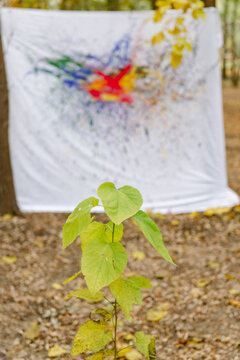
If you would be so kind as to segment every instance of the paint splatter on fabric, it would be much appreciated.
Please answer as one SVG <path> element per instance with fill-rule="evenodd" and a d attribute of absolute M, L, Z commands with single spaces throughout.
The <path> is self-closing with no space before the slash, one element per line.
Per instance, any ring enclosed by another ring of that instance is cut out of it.
<path fill-rule="evenodd" d="M 28 211 L 70 211 L 77 202 L 92 194 L 102 181 L 113 181 L 119 186 L 128 184 L 139 188 L 145 200 L 144 206 L 156 211 L 167 212 L 195 211 L 201 208 L 228 205 L 234 197 L 226 185 L 224 151 L 218 59 L 220 31 L 216 11 L 212 9 L 206 11 L 207 21 L 192 21 L 190 16 L 186 20 L 193 50 L 187 51 L 180 66 L 173 70 L 170 64 L 171 42 L 168 38 L 158 44 L 152 45 L 152 35 L 164 30 L 161 24 L 152 22 L 152 12 L 130 12 L 104 13 L 1 9 L 4 48 L 10 92 L 10 140 L 13 170 L 18 200 L 21 208 Z M 166 15 L 169 24 L 174 23 L 178 12 L 172 11 Z"/>

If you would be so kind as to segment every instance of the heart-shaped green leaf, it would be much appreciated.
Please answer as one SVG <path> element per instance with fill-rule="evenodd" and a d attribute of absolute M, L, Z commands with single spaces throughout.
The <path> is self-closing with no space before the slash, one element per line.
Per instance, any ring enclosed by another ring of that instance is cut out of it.
<path fill-rule="evenodd" d="M 146 334 L 142 331 L 136 333 L 136 340 L 134 343 L 135 347 L 144 355 L 146 356 L 148 360 L 152 359 L 156 359 L 156 357 L 152 357 L 150 356 L 154 354 L 155 346 L 155 338 L 151 336 Z"/>
<path fill-rule="evenodd" d="M 113 222 L 118 225 L 125 220 L 130 217 L 136 214 L 136 213 L 140 208 L 143 201 L 140 192 L 136 189 L 130 186 L 124 186 L 118 189 L 117 190 L 113 183 L 108 182 L 101 185 L 98 189 L 98 195 L 101 199 L 106 213 Z"/>
<path fill-rule="evenodd" d="M 90 197 L 79 204 L 69 216 L 64 226 L 63 227 L 63 249 L 64 249 L 72 243 L 81 232 L 85 230 L 92 220 L 90 213 L 91 209 L 96 206 L 97 206 L 99 201 L 97 198 L 91 197 Z"/>
<path fill-rule="evenodd" d="M 94 221 L 88 225 L 86 229 L 86 230 L 83 231 L 80 236 L 81 240 L 81 246 L 83 252 L 85 247 L 90 241 L 91 241 L 97 238 L 103 238 L 105 235 L 105 226 L 103 223 L 99 223 L 99 222 Z"/>
<path fill-rule="evenodd" d="M 90 351 L 97 351 L 101 350 L 104 346 L 108 344 L 112 338 L 112 331 L 108 329 L 104 322 L 97 322 L 90 320 L 82 325 L 79 329 L 74 339 L 74 343 L 71 352 L 71 356 L 75 356 L 79 354 Z"/>
<path fill-rule="evenodd" d="M 97 302 L 101 301 L 104 297 L 104 293 L 100 291 L 98 292 L 94 295 L 87 289 L 79 289 L 69 294 L 68 297 L 75 297 L 80 298 L 86 300 L 90 302 Z"/>
<path fill-rule="evenodd" d="M 119 277 L 119 278 L 110 284 L 110 289 L 113 295 L 116 299 L 118 303 L 121 307 L 124 314 L 127 320 L 130 321 L 132 320 L 130 313 L 133 309 L 133 304 L 140 305 L 142 302 L 142 295 L 140 287 L 133 281 L 129 279 L 125 279 L 121 277 Z"/>
<path fill-rule="evenodd" d="M 99 290 L 104 287 L 108 285 L 115 280 L 121 275 L 125 268 L 127 263 L 127 254 L 124 248 L 121 243 L 117 242 L 109 243 L 103 238 L 101 239 L 95 239 L 89 242 L 86 246 L 83 253 L 82 258 L 82 271 L 85 277 L 89 290 L 94 294 Z"/>

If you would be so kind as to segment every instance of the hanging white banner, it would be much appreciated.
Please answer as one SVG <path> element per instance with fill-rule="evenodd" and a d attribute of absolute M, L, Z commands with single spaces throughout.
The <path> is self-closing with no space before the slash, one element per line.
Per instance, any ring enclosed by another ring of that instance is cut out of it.
<path fill-rule="evenodd" d="M 30 10 L 3 8 L 1 12 L 2 39 L 4 48 L 10 99 L 10 151 L 18 204 L 22 211 L 71 211 L 79 201 L 96 193 L 96 189 L 103 181 L 113 181 L 117 186 L 130 185 L 137 187 L 143 195 L 145 208 L 164 213 L 198 211 L 212 207 L 233 205 L 238 202 L 238 196 L 227 187 L 221 93 L 221 84 L 218 53 L 221 45 L 221 32 L 217 11 L 213 9 L 206 9 L 206 20 L 193 21 L 191 17 L 187 20 L 193 51 L 184 51 L 184 59 L 178 68 L 172 69 L 170 62 L 171 47 L 167 38 L 159 44 L 152 45 L 152 36 L 161 30 L 161 23 L 152 23 L 152 12 L 81 12 Z M 177 11 L 170 11 L 166 16 L 170 24 L 177 15 Z"/>

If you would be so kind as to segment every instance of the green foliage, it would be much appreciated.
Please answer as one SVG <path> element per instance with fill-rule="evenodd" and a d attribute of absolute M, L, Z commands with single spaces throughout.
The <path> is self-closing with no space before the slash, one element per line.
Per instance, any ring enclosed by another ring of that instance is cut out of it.
<path fill-rule="evenodd" d="M 153 356 L 154 351 L 155 347 L 155 338 L 154 338 L 149 335 L 147 335 L 143 332 L 141 331 L 136 333 L 136 340 L 134 344 L 137 349 L 144 355 L 146 356 L 148 360 L 151 360 L 154 359 L 149 356 Z"/>
<path fill-rule="evenodd" d="M 113 313 L 113 309 L 110 310 L 105 308 L 102 308 L 98 309 L 92 312 L 95 314 L 98 314 L 102 316 L 106 322 L 107 321 L 108 321 L 112 319 Z"/>
<path fill-rule="evenodd" d="M 143 202 L 142 197 L 139 191 L 133 187 L 127 186 L 122 187 L 117 190 L 114 184 L 109 182 L 110 183 L 105 183 L 100 186 L 98 190 L 98 195 L 101 199 L 106 213 L 113 222 L 118 225 L 128 218 L 136 214 L 136 213 L 140 208 Z"/>
<path fill-rule="evenodd" d="M 116 225 L 111 221 L 106 224 L 106 240 L 109 242 L 119 242 L 121 239 L 123 235 L 123 224 Z M 114 238 L 113 235 L 113 225 L 114 227 Z"/>
<path fill-rule="evenodd" d="M 124 270 L 127 264 L 127 254 L 122 244 L 118 242 L 109 243 L 104 239 L 94 239 L 86 245 L 82 257 L 82 271 L 85 277 L 86 282 L 88 287 L 90 291 L 94 294 L 99 290 L 104 287 L 108 285 L 119 277 Z"/>
<path fill-rule="evenodd" d="M 63 228 L 63 249 L 68 246 L 80 235 L 82 250 L 81 271 L 68 279 L 63 283 L 68 283 L 79 275 L 82 270 L 88 289 L 79 289 L 71 293 L 68 297 L 76 297 L 91 302 L 101 301 L 105 298 L 111 305 L 111 309 L 101 308 L 93 311 L 91 316 L 100 317 L 101 321 L 91 320 L 81 326 L 74 339 L 71 353 L 72 357 L 85 352 L 96 352 L 86 358 L 90 360 L 112 359 L 116 360 L 118 352 L 117 345 L 117 320 L 119 307 L 121 308 L 127 320 L 130 322 L 133 305 L 139 305 L 143 302 L 141 288 L 151 289 L 151 282 L 143 276 L 133 276 L 127 279 L 122 277 L 123 272 L 127 264 L 127 253 L 121 241 L 123 234 L 123 221 L 127 219 L 132 218 L 152 245 L 166 261 L 173 262 L 163 242 L 162 236 L 155 222 L 143 212 L 139 210 L 142 204 L 142 197 L 138 190 L 130 186 L 124 186 L 118 189 L 111 183 L 103 183 L 98 190 L 98 195 L 102 202 L 105 211 L 111 221 L 104 224 L 93 220 L 90 213 L 93 207 L 99 205 L 99 199 L 91 197 L 81 202 L 68 218 Z M 136 336 L 135 347 L 140 351 L 150 360 L 156 359 L 155 338 L 140 332 Z M 101 289 L 109 285 L 113 299 L 108 300 Z M 113 347 L 106 346 L 113 339 Z M 113 330 L 110 326 L 109 320 L 113 320 Z"/>
<path fill-rule="evenodd" d="M 80 298 L 86 300 L 90 302 L 97 302 L 101 301 L 104 297 L 104 293 L 100 291 L 98 292 L 94 295 L 87 289 L 79 289 L 75 291 L 68 295 L 68 297 L 75 297 Z"/>
<path fill-rule="evenodd" d="M 121 307 L 124 314 L 127 320 L 129 321 L 133 320 L 129 313 L 133 310 L 133 304 L 140 305 L 141 305 L 142 301 L 142 295 L 140 287 L 138 287 L 134 281 L 120 277 L 120 278 L 110 284 L 110 289 L 117 302 Z"/>
<path fill-rule="evenodd" d="M 99 200 L 93 197 L 90 197 L 79 204 L 70 215 L 67 220 L 63 228 L 63 249 L 64 249 L 72 243 L 76 238 L 79 235 L 85 230 L 92 220 L 90 213 L 91 209 L 96 206 L 97 206 Z"/>
<path fill-rule="evenodd" d="M 112 338 L 112 331 L 108 329 L 105 323 L 101 321 L 97 322 L 90 320 L 82 325 L 79 329 L 74 339 L 74 343 L 71 352 L 71 356 L 75 356 L 80 353 L 84 353 L 90 351 L 97 351 L 101 350 L 104 346 L 108 344 Z"/>
<path fill-rule="evenodd" d="M 80 271 L 76 273 L 72 276 L 66 279 L 62 284 L 66 284 L 72 281 L 73 280 L 83 272 Z"/>
<path fill-rule="evenodd" d="M 154 337 L 152 337 L 150 343 L 148 347 L 149 355 L 149 360 L 157 360 L 156 349 L 155 342 L 156 338 Z"/>
<path fill-rule="evenodd" d="M 100 351 L 91 356 L 86 358 L 86 360 L 103 360 L 112 359 L 112 357 L 114 353 L 113 349 L 105 349 L 107 350 Z"/>
<path fill-rule="evenodd" d="M 133 276 L 134 277 L 130 277 L 129 280 L 133 281 L 139 288 L 150 288 L 152 287 L 151 283 L 147 278 L 143 277 Z"/>
<path fill-rule="evenodd" d="M 152 245 L 164 259 L 173 264 L 174 264 L 163 242 L 162 236 L 155 222 L 144 212 L 140 210 L 137 213 L 133 218 L 142 231 L 145 236 L 149 241 Z"/>
<path fill-rule="evenodd" d="M 91 223 L 90 223 L 86 229 L 86 230 L 81 233 L 81 243 L 82 251 L 84 251 L 86 245 L 91 241 L 97 238 L 104 238 L 105 228 L 104 224 L 95 221 Z"/>

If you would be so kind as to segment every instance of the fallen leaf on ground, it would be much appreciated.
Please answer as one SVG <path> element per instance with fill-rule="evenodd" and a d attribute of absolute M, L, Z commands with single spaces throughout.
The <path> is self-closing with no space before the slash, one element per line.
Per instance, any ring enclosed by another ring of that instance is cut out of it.
<path fill-rule="evenodd" d="M 27 329 L 24 336 L 28 339 L 33 340 L 39 336 L 40 335 L 40 331 L 37 323 L 36 323 L 31 326 L 31 327 Z"/>
<path fill-rule="evenodd" d="M 166 311 L 169 310 L 169 309 L 171 305 L 169 302 L 165 302 L 163 303 L 162 303 L 158 305 L 157 304 L 156 310 L 162 311 Z"/>
<path fill-rule="evenodd" d="M 198 287 L 203 287 L 201 288 L 208 286 L 211 282 L 211 280 L 207 279 L 203 279 L 205 280 L 200 280 L 197 284 Z"/>
<path fill-rule="evenodd" d="M 126 359 L 129 360 L 138 360 L 142 359 L 142 355 L 137 351 L 136 350 L 132 350 L 128 352 L 127 352 L 125 356 Z"/>
<path fill-rule="evenodd" d="M 68 351 L 60 346 L 56 345 L 52 347 L 51 347 L 48 352 L 48 357 L 57 357 L 63 355 L 67 353 L 67 352 Z"/>
<path fill-rule="evenodd" d="M 164 318 L 166 317 L 166 311 L 153 310 L 149 310 L 146 314 L 146 316 L 147 320 L 152 321 L 159 321 Z"/>
<path fill-rule="evenodd" d="M 133 254 L 133 258 L 136 259 L 141 260 L 145 258 L 146 256 L 143 252 L 139 251 L 134 251 Z"/>
<path fill-rule="evenodd" d="M 171 225 L 175 226 L 179 225 L 180 222 L 178 222 L 180 221 L 176 219 L 171 221 Z"/>
<path fill-rule="evenodd" d="M 39 240 L 33 242 L 34 244 L 35 245 L 41 248 L 45 247 L 44 246 L 44 243 L 41 241 L 37 241 Z"/>
<path fill-rule="evenodd" d="M 238 289 L 230 289 L 229 292 L 229 294 L 234 295 L 239 295 L 240 294 L 240 290 Z"/>
<path fill-rule="evenodd" d="M 167 277 L 168 277 L 169 273 L 168 272 L 163 270 L 163 271 L 158 272 L 156 276 L 157 279 L 163 279 Z"/>
<path fill-rule="evenodd" d="M 4 221 L 7 221 L 12 219 L 12 215 L 10 214 L 4 214 L 2 218 L 3 218 Z"/>
<path fill-rule="evenodd" d="M 228 299 L 229 304 L 232 305 L 236 307 L 240 307 L 240 301 L 232 299 Z"/>
<path fill-rule="evenodd" d="M 238 213 L 240 213 L 240 205 L 236 205 L 234 208 L 234 210 Z"/>
<path fill-rule="evenodd" d="M 129 341 L 134 339 L 134 335 L 130 333 L 127 333 L 123 335 L 124 340 L 125 340 Z"/>
<path fill-rule="evenodd" d="M 195 219 L 199 218 L 199 213 L 197 212 L 193 212 L 189 214 L 189 217 Z"/>
<path fill-rule="evenodd" d="M 219 268 L 220 266 L 221 265 L 217 262 L 209 262 L 208 265 L 208 267 L 213 268 Z"/>
<path fill-rule="evenodd" d="M 62 285 L 58 283 L 53 283 L 52 285 L 52 289 L 53 288 L 57 290 L 60 290 L 62 287 Z"/>
<path fill-rule="evenodd" d="M 232 275 L 227 273 L 226 272 L 225 277 L 227 280 L 233 280 L 236 278 Z"/>
<path fill-rule="evenodd" d="M 221 215 L 229 212 L 232 209 L 229 207 L 224 208 L 216 207 L 218 208 L 213 208 L 207 209 L 204 213 L 205 216 L 210 216 L 210 217 L 214 215 Z"/>
<path fill-rule="evenodd" d="M 2 257 L 2 261 L 3 261 L 8 264 L 13 264 L 17 261 L 17 257 L 15 256 L 4 256 Z"/>
<path fill-rule="evenodd" d="M 118 357 L 125 357 L 125 355 L 133 350 L 131 347 L 127 347 L 123 349 L 118 352 Z"/>

